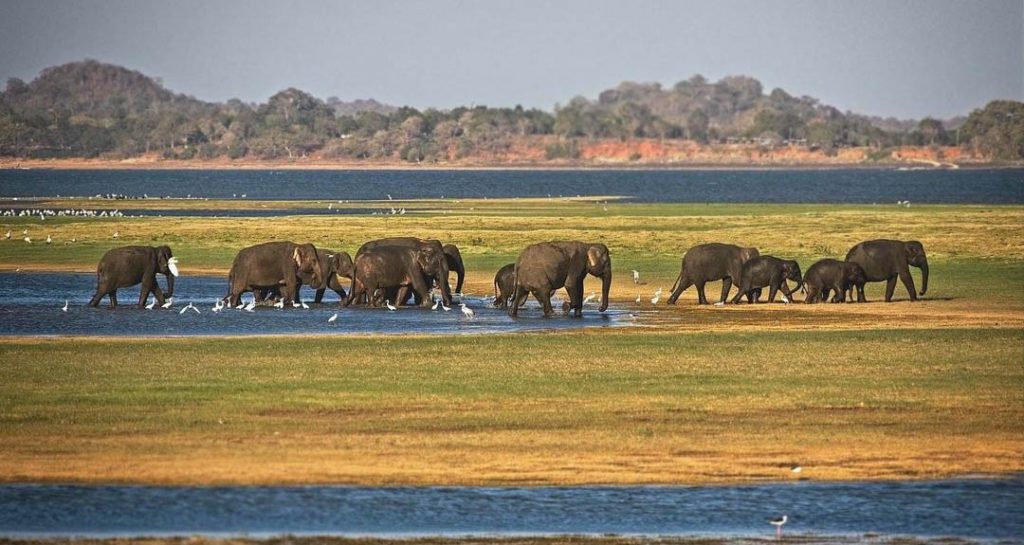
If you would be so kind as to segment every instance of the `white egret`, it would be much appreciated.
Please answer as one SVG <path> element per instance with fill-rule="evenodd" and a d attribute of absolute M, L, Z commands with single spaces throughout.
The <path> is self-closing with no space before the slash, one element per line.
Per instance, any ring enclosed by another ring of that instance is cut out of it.
<path fill-rule="evenodd" d="M 659 287 L 655 292 L 651 300 L 652 305 L 657 305 L 660 299 L 662 292 L 662 288 Z"/>
<path fill-rule="evenodd" d="M 391 195 L 389 194 L 387 194 L 388 201 L 389 200 L 393 200 Z"/>
<path fill-rule="evenodd" d="M 593 292 L 590 294 L 583 300 L 582 305 L 586 305 L 592 303 L 593 301 L 596 297 L 596 292 Z"/>
<path fill-rule="evenodd" d="M 795 466 L 791 467 L 791 472 L 795 474 L 798 474 L 802 472 L 802 467 L 798 465 L 793 465 Z"/>
<path fill-rule="evenodd" d="M 115 239 L 118 239 L 120 235 L 119 232 L 119 230 L 116 230 L 113 235 L 114 240 Z"/>
<path fill-rule="evenodd" d="M 636 270 L 631 270 L 632 276 L 635 285 L 640 283 L 640 273 Z"/>
<path fill-rule="evenodd" d="M 284 298 L 280 299 L 273 305 L 275 308 L 282 309 L 284 308 Z"/>
<path fill-rule="evenodd" d="M 445 305 L 442 300 L 441 304 L 441 308 L 446 312 L 451 310 L 451 308 L 446 306 Z"/>
<path fill-rule="evenodd" d="M 12 238 L 12 234 L 11 230 L 8 230 L 6 233 L 5 237 L 8 241 L 9 240 Z"/>
<path fill-rule="evenodd" d="M 469 318 L 474 318 L 475 314 L 474 310 L 470 308 L 464 303 L 460 303 L 461 309 L 461 311 L 465 316 Z"/>
<path fill-rule="evenodd" d="M 770 519 L 768 522 L 776 527 L 776 533 L 777 537 L 781 537 L 782 526 L 786 524 L 788 520 L 788 515 L 784 515 L 777 518 Z"/>
<path fill-rule="evenodd" d="M 304 302 L 302 302 L 300 306 L 304 309 L 308 309 L 310 308 L 309 305 Z"/>
<path fill-rule="evenodd" d="M 642 299 L 640 294 L 639 291 L 635 301 L 636 304 L 640 304 Z"/>
<path fill-rule="evenodd" d="M 67 312 L 69 307 L 69 302 L 66 298 L 64 306 L 60 309 L 64 312 Z"/>
<path fill-rule="evenodd" d="M 244 303 L 240 302 L 235 308 L 236 310 L 240 310 L 244 309 L 245 305 Z"/>
<path fill-rule="evenodd" d="M 162 308 L 166 309 L 171 307 L 173 303 L 173 297 L 171 297 L 167 299 L 167 301 L 162 305 Z"/>
<path fill-rule="evenodd" d="M 198 313 L 199 311 L 193 304 L 192 302 L 189 302 L 187 306 L 182 308 L 179 312 L 179 315 L 183 314 L 189 310 L 194 310 Z"/>
<path fill-rule="evenodd" d="M 51 235 L 47 235 L 47 237 L 45 243 L 48 245 L 52 244 L 53 240 Z"/>
<path fill-rule="evenodd" d="M 387 310 L 391 311 L 395 311 L 398 309 L 388 300 L 386 300 L 385 303 Z"/>
<path fill-rule="evenodd" d="M 30 237 L 26 236 L 25 236 L 23 240 L 27 243 L 31 244 L 32 242 Z"/>
<path fill-rule="evenodd" d="M 147 310 L 151 310 L 155 307 L 156 303 L 156 299 L 154 298 L 155 299 L 145 306 L 146 311 Z"/>
<path fill-rule="evenodd" d="M 22 234 L 23 235 L 28 235 L 28 229 L 26 228 L 27 229 L 23 229 Z"/>
<path fill-rule="evenodd" d="M 328 323 L 335 323 L 338 317 L 338 313 L 334 313 L 331 317 L 328 318 Z"/>
<path fill-rule="evenodd" d="M 434 303 L 431 308 L 431 310 L 435 311 L 438 310 L 440 302 L 440 301 L 435 299 L 434 302 Z"/>
<path fill-rule="evenodd" d="M 256 306 L 255 296 L 244 308 L 245 311 L 249 312 L 253 312 Z"/>

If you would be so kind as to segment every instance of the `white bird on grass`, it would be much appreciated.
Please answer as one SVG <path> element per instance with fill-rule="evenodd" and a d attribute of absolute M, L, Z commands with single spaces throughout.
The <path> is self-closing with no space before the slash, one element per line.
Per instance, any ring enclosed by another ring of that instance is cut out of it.
<path fill-rule="evenodd" d="M 396 311 L 397 309 L 389 300 L 385 300 L 385 307 L 390 311 Z"/>
<path fill-rule="evenodd" d="M 776 533 L 777 537 L 781 537 L 782 526 L 786 524 L 788 520 L 788 515 L 784 515 L 777 518 L 770 519 L 768 522 L 776 527 Z"/>
<path fill-rule="evenodd" d="M 8 230 L 6 233 L 5 237 L 8 241 L 9 240 L 12 238 L 12 234 L 11 230 Z"/>
<path fill-rule="evenodd" d="M 338 318 L 338 313 L 334 313 L 331 317 L 328 318 L 328 323 L 335 323 Z"/>
<path fill-rule="evenodd" d="M 632 276 L 635 285 L 640 283 L 640 273 L 636 270 L 631 270 Z"/>
<path fill-rule="evenodd" d="M 659 287 L 655 292 L 651 300 L 651 304 L 656 306 L 660 299 L 662 292 L 662 288 Z"/>
<path fill-rule="evenodd" d="M 462 313 L 467 317 L 472 319 L 475 315 L 475 312 L 464 303 L 460 303 Z"/>
<path fill-rule="evenodd" d="M 23 240 L 27 243 L 31 244 L 32 242 L 31 238 L 27 236 L 25 236 Z"/>
<path fill-rule="evenodd" d="M 635 300 L 635 304 L 641 304 L 642 298 L 640 293 L 638 291 L 638 294 Z"/>
<path fill-rule="evenodd" d="M 170 298 L 168 298 L 166 302 L 162 305 L 161 304 L 162 308 L 167 309 L 171 307 L 173 303 L 173 297 Z"/>
<path fill-rule="evenodd" d="M 53 244 L 52 243 L 53 241 L 51 235 L 47 235 L 46 241 L 45 241 L 47 245 Z"/>
<path fill-rule="evenodd" d="M 114 240 L 115 239 L 118 239 L 120 235 L 119 232 L 119 230 L 116 230 L 113 235 Z"/>
<path fill-rule="evenodd" d="M 26 228 L 27 229 L 23 229 L 22 234 L 23 235 L 28 235 L 28 229 Z"/>
<path fill-rule="evenodd" d="M 64 306 L 60 309 L 64 312 L 67 312 L 69 307 L 69 302 L 66 298 Z"/>

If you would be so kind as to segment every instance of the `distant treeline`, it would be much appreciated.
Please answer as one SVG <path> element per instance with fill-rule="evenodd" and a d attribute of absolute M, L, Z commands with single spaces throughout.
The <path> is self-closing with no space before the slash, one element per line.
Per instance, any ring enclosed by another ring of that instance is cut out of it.
<path fill-rule="evenodd" d="M 766 94 L 758 80 L 745 76 L 727 77 L 713 83 L 698 75 L 666 89 L 657 84 L 624 83 L 601 93 L 595 101 L 578 96 L 551 112 L 521 108 L 460 107 L 449 110 L 396 108 L 373 101 L 344 102 L 332 97 L 325 102 L 293 87 L 277 93 L 264 104 L 248 104 L 236 99 L 214 104 L 168 91 L 157 81 L 138 72 L 92 60 L 47 68 L 31 83 L 11 78 L 0 96 L 0 155 L 35 158 L 94 157 L 131 157 L 155 153 L 174 159 L 250 158 L 267 159 L 292 158 L 315 154 L 322 158 L 421 161 L 443 161 L 504 153 L 517 141 L 537 135 L 557 136 L 546 148 L 547 159 L 577 158 L 580 139 L 688 139 L 703 143 L 752 142 L 764 146 L 796 145 L 832 151 L 843 146 L 869 146 L 880 150 L 899 145 L 961 145 L 997 160 L 1024 160 L 1024 102 L 997 101 L 947 125 L 930 117 L 916 122 L 876 118 L 840 111 L 809 97 L 794 97 L 779 88 Z"/>

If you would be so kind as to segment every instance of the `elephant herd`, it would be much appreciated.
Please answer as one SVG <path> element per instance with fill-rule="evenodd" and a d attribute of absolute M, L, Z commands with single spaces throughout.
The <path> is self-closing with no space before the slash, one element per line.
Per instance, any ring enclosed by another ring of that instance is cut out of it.
<path fill-rule="evenodd" d="M 242 294 L 250 291 L 256 304 L 271 299 L 298 307 L 300 286 L 307 285 L 316 290 L 315 302 L 319 304 L 328 288 L 338 294 L 342 305 L 394 306 L 405 305 L 429 306 L 434 303 L 435 288 L 440 294 L 440 304 L 450 306 L 453 293 L 462 293 L 466 267 L 456 245 L 412 237 L 392 237 L 370 241 L 359 247 L 354 260 L 349 254 L 286 241 L 267 242 L 242 249 L 234 259 L 228 277 L 228 291 L 223 300 L 231 307 L 240 306 Z M 722 280 L 721 304 L 726 302 L 734 283 L 739 290 L 730 301 L 738 304 L 745 296 L 750 303 L 757 301 L 765 287 L 772 303 L 780 290 L 787 303 L 802 286 L 806 292 L 804 302 L 845 302 L 856 288 L 858 302 L 864 302 L 864 283 L 886 281 L 886 302 L 891 301 L 897 278 L 903 282 L 912 300 L 918 299 L 909 265 L 922 269 L 922 296 L 927 290 L 929 270 L 924 248 L 919 241 L 873 240 L 857 244 L 848 252 L 844 261 L 826 258 L 813 264 L 803 276 L 798 262 L 760 254 L 759 249 L 719 243 L 700 244 L 684 253 L 680 271 L 667 303 L 674 304 L 684 290 L 695 285 L 700 304 L 708 304 L 705 283 Z M 494 304 L 514 317 L 531 294 L 538 300 L 546 316 L 552 314 L 551 296 L 563 287 L 569 296 L 562 309 L 576 317 L 581 316 L 583 305 L 596 295 L 583 299 L 583 285 L 587 274 L 602 279 L 599 311 L 606 311 L 613 271 L 609 249 L 604 244 L 573 241 L 552 241 L 528 245 L 514 262 L 500 268 L 494 278 Z M 169 247 L 126 246 L 108 251 L 97 266 L 97 290 L 89 304 L 96 307 L 105 295 L 113 308 L 117 305 L 116 289 L 142 284 L 137 306 L 144 307 L 150 293 L 161 306 L 173 295 L 176 261 Z M 157 273 L 167 276 L 167 293 L 162 292 L 156 280 Z M 450 288 L 449 275 L 453 270 L 457 277 L 455 291 Z"/>

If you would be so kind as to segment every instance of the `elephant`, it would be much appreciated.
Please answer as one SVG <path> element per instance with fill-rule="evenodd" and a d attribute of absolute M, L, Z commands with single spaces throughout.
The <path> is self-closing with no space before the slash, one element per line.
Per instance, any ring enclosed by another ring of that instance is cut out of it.
<path fill-rule="evenodd" d="M 452 260 L 452 256 L 457 256 L 459 268 L 463 271 L 457 280 L 459 289 L 461 289 L 465 271 L 462 265 L 461 255 L 455 246 L 451 245 L 451 254 L 445 251 L 440 241 L 433 239 L 421 239 L 414 237 L 390 237 L 366 242 L 359 248 L 356 254 L 356 262 L 364 251 L 384 246 L 394 246 L 415 249 L 423 253 L 426 260 L 432 260 L 431 254 L 435 252 L 444 257 L 445 262 L 442 269 L 433 273 L 438 275 L 424 278 L 424 282 L 428 284 L 428 291 L 436 282 L 442 293 L 442 302 L 447 306 L 451 306 L 451 290 L 448 278 L 450 269 L 448 263 Z M 387 290 L 389 296 L 402 303 L 407 302 L 410 285 L 396 286 Z M 423 304 L 417 292 L 414 288 L 411 292 L 416 299 L 416 304 Z M 368 295 L 373 296 L 372 292 Z"/>
<path fill-rule="evenodd" d="M 830 292 L 833 292 L 832 303 L 846 302 L 846 292 L 856 287 L 861 293 L 867 278 L 863 269 L 858 263 L 833 259 L 822 259 L 811 265 L 804 277 L 804 285 L 806 289 L 805 303 L 813 303 L 822 302 L 828 299 Z"/>
<path fill-rule="evenodd" d="M 348 306 L 365 295 L 371 307 L 379 305 L 378 290 L 385 294 L 391 289 L 409 285 L 415 293 L 420 306 L 430 306 L 429 294 L 431 287 L 427 280 L 431 278 L 442 278 L 447 269 L 447 262 L 443 253 L 429 248 L 424 249 L 396 246 L 382 246 L 360 252 L 356 259 L 352 287 L 344 305 Z"/>
<path fill-rule="evenodd" d="M 295 298 L 296 303 L 300 302 L 301 285 L 311 285 L 315 291 L 314 304 L 322 303 L 323 296 L 328 288 L 338 294 L 340 298 L 339 304 L 343 304 L 348 295 L 342 283 L 343 277 L 351 281 L 354 269 L 353 261 L 347 252 L 336 252 L 332 250 L 318 249 L 317 252 L 321 267 L 321 284 L 312 286 L 313 279 L 311 273 L 303 272 L 298 273 L 299 281 Z M 280 286 L 258 290 L 256 296 L 257 302 L 280 297 Z"/>
<path fill-rule="evenodd" d="M 599 312 L 606 311 L 609 303 L 609 291 L 612 278 L 612 266 L 609 250 L 604 244 L 573 241 L 554 241 L 534 244 L 525 248 L 516 261 L 514 269 L 514 290 L 509 314 L 513 317 L 517 316 L 519 308 L 531 292 L 541 304 L 546 317 L 552 314 L 551 293 L 564 286 L 569 294 L 569 310 L 574 310 L 574 317 L 581 317 L 583 296 L 584 278 L 589 274 L 602 279 L 602 297 Z"/>
<path fill-rule="evenodd" d="M 799 265 L 796 261 L 780 259 L 766 254 L 750 260 L 743 264 L 738 287 L 739 291 L 732 300 L 733 305 L 739 303 L 742 297 L 746 295 L 749 303 L 754 303 L 757 299 L 756 294 L 759 288 L 769 287 L 769 303 L 773 302 L 778 291 L 782 290 L 786 303 L 790 300 L 793 292 L 798 289 L 803 281 Z M 787 280 L 794 280 L 798 286 L 793 290 L 789 289 Z"/>
<path fill-rule="evenodd" d="M 166 302 L 156 278 L 157 273 L 166 275 L 167 288 L 166 297 L 173 297 L 174 279 L 178 274 L 177 266 L 170 247 L 165 245 L 160 247 L 138 246 L 127 246 L 111 249 L 102 256 L 97 268 L 97 289 L 89 304 L 95 308 L 104 296 L 109 296 L 110 308 L 116 308 L 117 303 L 116 289 L 142 284 L 138 301 L 138 307 L 143 309 L 151 291 L 155 297 L 157 304 L 162 305 Z"/>
<path fill-rule="evenodd" d="M 492 305 L 500 309 L 507 309 L 509 300 L 512 295 L 515 285 L 515 263 L 509 263 L 498 270 L 494 278 L 494 288 L 495 298 Z"/>
<path fill-rule="evenodd" d="M 229 273 L 229 290 L 226 298 L 230 306 L 237 306 L 240 302 L 241 295 L 246 292 L 262 293 L 264 289 L 278 289 L 284 301 L 295 303 L 298 299 L 298 289 L 301 284 L 300 275 L 306 275 L 311 285 L 318 286 L 323 282 L 322 274 L 323 268 L 317 250 L 313 244 L 298 244 L 288 241 L 279 241 L 260 244 L 242 249 L 236 256 Z"/>
<path fill-rule="evenodd" d="M 914 282 L 909 270 L 910 265 L 921 269 L 922 285 L 919 295 L 923 296 L 927 291 L 929 276 L 929 267 L 923 244 L 918 241 L 902 241 L 881 239 L 862 242 L 851 248 L 846 257 L 846 261 L 857 263 L 863 268 L 867 282 L 887 281 L 885 301 L 891 303 L 897 277 L 902 281 L 908 292 L 911 301 L 917 301 Z M 858 302 L 865 302 L 863 286 L 858 288 Z"/>
<path fill-rule="evenodd" d="M 743 265 L 747 262 L 760 256 L 756 248 L 744 248 L 736 245 L 717 243 L 708 243 L 692 247 L 682 256 L 681 271 L 674 284 L 672 293 L 668 300 L 668 304 L 675 304 L 682 292 L 692 285 L 696 286 L 698 294 L 699 304 L 708 304 L 704 289 L 705 284 L 710 281 L 723 280 L 720 303 L 725 303 L 734 281 L 738 283 L 741 278 Z"/>

